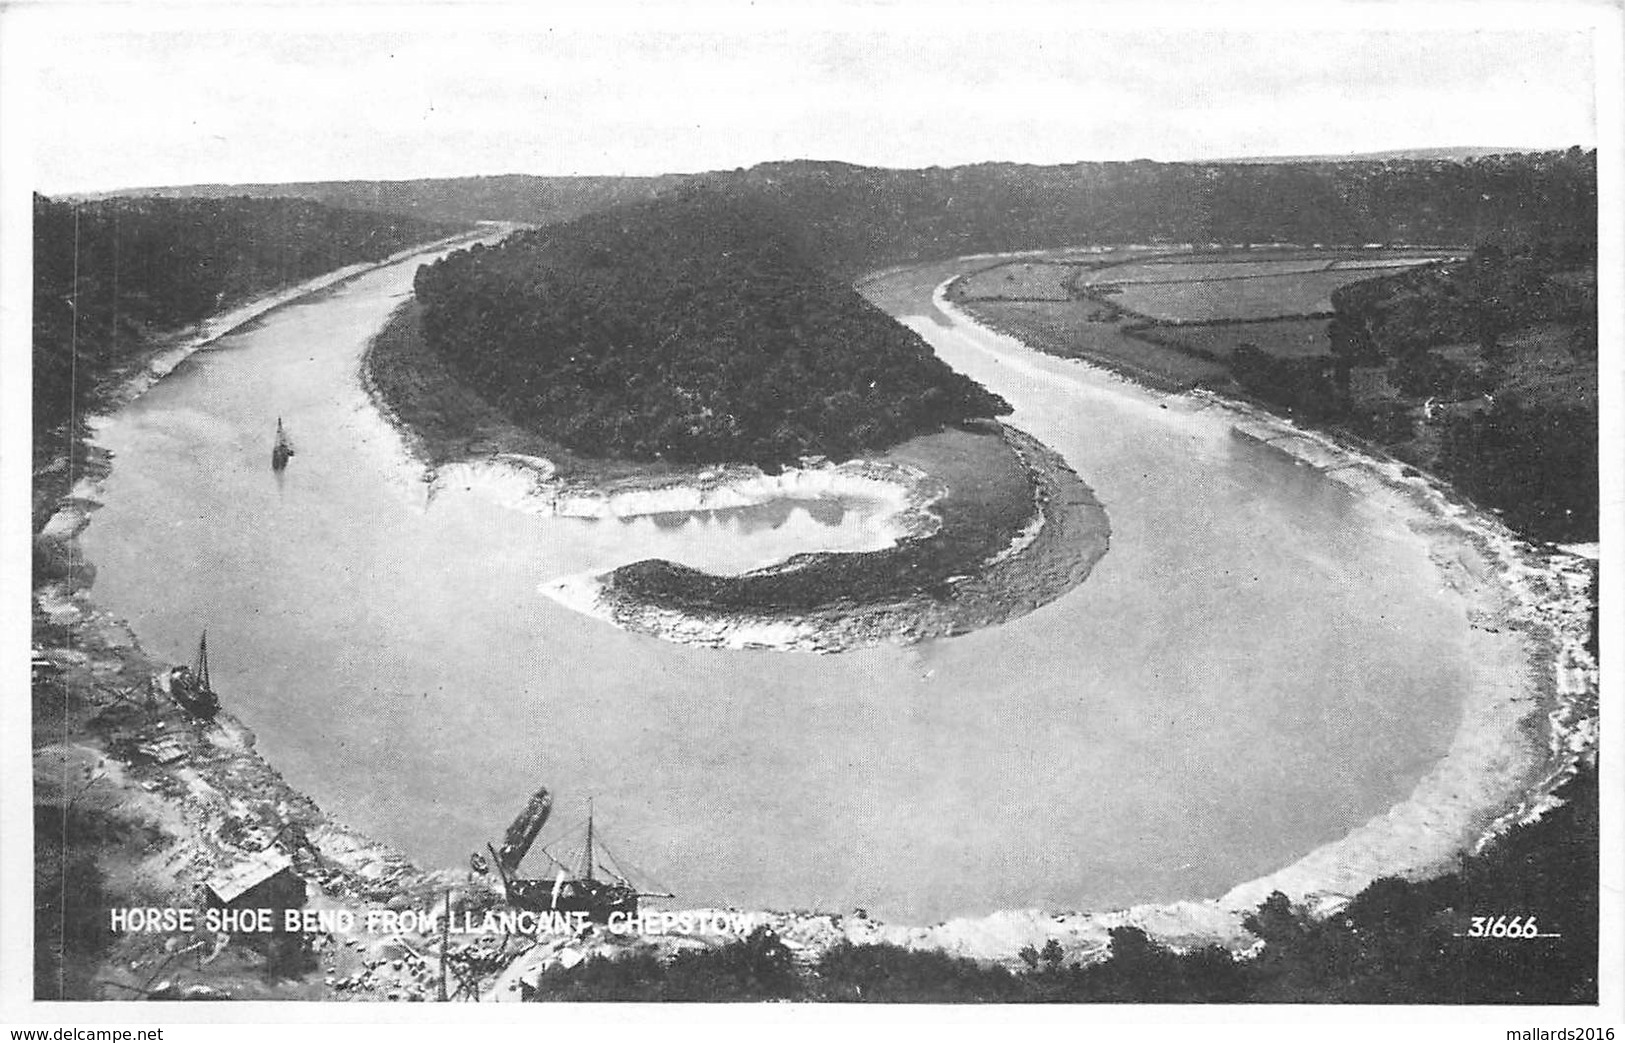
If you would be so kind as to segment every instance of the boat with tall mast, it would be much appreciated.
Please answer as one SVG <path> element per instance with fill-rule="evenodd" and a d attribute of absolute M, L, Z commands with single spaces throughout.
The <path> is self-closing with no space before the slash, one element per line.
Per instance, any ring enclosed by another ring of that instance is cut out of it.
<path fill-rule="evenodd" d="M 286 432 L 280 417 L 278 417 L 274 444 L 272 452 L 272 467 L 274 471 L 280 471 L 284 469 L 294 453 L 293 445 Z"/>
<path fill-rule="evenodd" d="M 506 832 L 501 849 L 487 845 L 503 885 L 505 896 L 512 907 L 536 911 L 583 912 L 592 920 L 603 922 L 613 913 L 636 916 L 640 897 L 671 897 L 670 893 L 639 890 L 627 877 L 595 833 L 592 805 L 589 800 L 583 847 L 577 857 L 566 860 L 554 857 L 545 847 L 538 849 L 556 869 L 552 878 L 520 878 L 517 870 L 549 817 L 552 801 L 547 789 L 539 789 Z M 609 862 L 600 861 L 601 853 Z"/>
<path fill-rule="evenodd" d="M 207 633 L 205 628 L 201 636 L 196 659 L 191 666 L 184 665 L 173 668 L 168 675 L 168 691 L 172 699 L 184 710 L 193 716 L 205 719 L 212 719 L 220 709 L 220 700 L 212 689 L 208 662 Z"/>

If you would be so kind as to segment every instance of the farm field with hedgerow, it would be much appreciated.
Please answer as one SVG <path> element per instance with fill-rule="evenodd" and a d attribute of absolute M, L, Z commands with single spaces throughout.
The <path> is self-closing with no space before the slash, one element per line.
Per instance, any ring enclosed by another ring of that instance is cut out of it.
<path fill-rule="evenodd" d="M 1258 320 L 1289 316 L 1329 315 L 1332 310 L 1331 295 L 1339 287 L 1371 277 L 1364 269 L 1328 271 L 1302 271 L 1244 276 L 1218 275 L 1193 281 L 1120 283 L 1114 293 L 1099 281 L 1089 288 L 1092 294 L 1105 295 L 1118 307 L 1144 318 L 1165 323 L 1195 323 Z"/>
<path fill-rule="evenodd" d="M 965 276 L 964 281 L 967 294 L 978 299 L 1014 299 L 1066 301 L 1073 298 L 1072 281 L 1079 268 L 1075 264 L 1033 262 L 1004 264 Z"/>
<path fill-rule="evenodd" d="M 979 319 L 1045 352 L 1090 360 L 1149 384 L 1177 390 L 1198 386 L 1255 399 L 1287 414 L 1366 438 L 1409 463 L 1445 476 L 1470 495 L 1497 508 L 1517 527 L 1553 540 L 1593 540 L 1596 529 L 1595 440 L 1597 388 L 1597 297 L 1593 241 L 1562 237 L 1460 250 L 1451 247 L 1230 250 L 1085 259 L 1076 252 L 1021 259 L 1021 279 L 1040 286 L 1045 260 L 1072 275 L 1072 300 L 1018 300 L 992 294 L 1004 278 L 996 265 L 949 287 L 949 295 Z"/>
<path fill-rule="evenodd" d="M 1331 270 L 1400 269 L 1461 256 L 1460 251 L 1374 248 L 1296 248 L 1288 250 L 1241 250 L 1169 253 L 1158 251 L 1155 255 L 1132 257 L 1117 262 L 1088 264 L 1091 270 L 1079 283 L 1085 285 L 1260 277 Z"/>
<path fill-rule="evenodd" d="M 1094 269 L 1081 283 L 1088 286 L 1176 282 L 1197 282 L 1211 280 L 1254 278 L 1323 271 L 1335 262 L 1327 258 L 1231 261 L 1193 260 L 1160 259 Z"/>
<path fill-rule="evenodd" d="M 1449 258 L 1449 250 L 1339 248 L 1289 248 L 1191 252 L 1124 252 L 1089 260 L 1074 254 L 1000 264 L 964 277 L 951 289 L 954 297 L 1000 328 L 1020 336 L 1029 334 L 1057 353 L 1096 358 L 1162 384 L 1224 386 L 1231 381 L 1226 363 L 1243 344 L 1277 359 L 1319 358 L 1331 354 L 1327 320 L 1332 310 L 1331 294 L 1342 286 Z"/>

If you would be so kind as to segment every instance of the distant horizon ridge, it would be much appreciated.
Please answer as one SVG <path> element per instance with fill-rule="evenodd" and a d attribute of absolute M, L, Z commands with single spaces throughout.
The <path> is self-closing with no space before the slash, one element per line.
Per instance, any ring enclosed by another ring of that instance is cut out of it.
<path fill-rule="evenodd" d="M 54 198 L 95 198 L 185 189 L 356 184 L 402 184 L 490 179 L 603 180 L 651 181 L 671 178 L 686 179 L 800 164 L 891 171 L 919 171 L 963 169 L 992 166 L 1059 168 L 1092 164 L 1223 165 L 1235 164 L 1367 162 L 1392 159 L 1427 160 L 1460 160 L 1498 155 L 1522 155 L 1568 151 L 1576 147 L 1589 152 L 1597 146 L 1577 144 L 1566 146 L 1482 146 L 1466 145 L 1415 147 L 1344 153 L 1261 154 L 1209 158 L 1153 159 L 1147 158 L 1095 160 L 1085 159 L 1048 163 L 991 159 L 944 165 L 900 166 L 861 163 L 843 159 L 803 157 L 763 160 L 748 166 L 691 171 L 667 171 L 659 173 L 535 173 L 510 170 L 493 173 L 374 177 L 356 176 L 264 180 L 176 182 L 89 190 L 35 191 Z"/>

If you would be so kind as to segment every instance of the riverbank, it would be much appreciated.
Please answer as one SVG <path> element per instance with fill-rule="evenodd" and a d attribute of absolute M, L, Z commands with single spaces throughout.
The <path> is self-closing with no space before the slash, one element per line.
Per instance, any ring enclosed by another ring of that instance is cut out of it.
<path fill-rule="evenodd" d="M 880 505 L 892 547 L 865 553 L 808 553 L 738 576 L 715 576 L 666 561 L 649 561 L 547 583 L 542 591 L 557 602 L 633 632 L 705 647 L 835 652 L 887 642 L 907 643 L 968 632 L 1015 618 L 1053 600 L 1079 584 L 1109 546 L 1109 523 L 1102 505 L 1059 456 L 1020 431 L 990 422 L 919 437 L 869 459 L 834 464 L 817 459 L 772 475 L 742 464 L 695 469 L 586 458 L 514 425 L 456 380 L 422 343 L 416 306 L 403 305 L 371 345 L 362 364 L 362 384 L 423 466 L 429 492 L 448 486 L 475 489 L 515 510 L 570 517 L 619 518 L 713 511 L 794 498 L 856 499 Z"/>
<path fill-rule="evenodd" d="M 186 329 L 156 336 L 142 349 L 133 351 L 122 365 L 101 379 L 94 395 L 99 415 L 108 415 L 138 397 L 200 349 L 259 320 L 279 308 L 335 288 L 363 274 L 407 260 L 411 257 L 491 237 L 489 227 L 398 251 L 379 261 L 353 264 L 282 289 L 257 296 Z M 72 443 L 51 459 L 35 465 L 33 473 L 33 514 L 35 531 L 58 509 L 60 499 L 78 495 L 73 487 L 77 479 L 93 482 L 105 476 L 106 458 L 95 446 L 93 433 L 87 439 L 76 431 L 63 436 Z M 96 417 L 85 417 L 83 423 L 93 430 Z"/>
<path fill-rule="evenodd" d="M 1479 849 L 1514 823 L 1531 821 L 1553 805 L 1553 793 L 1584 763 L 1596 763 L 1598 668 L 1587 650 L 1594 562 L 1554 547 L 1535 547 L 1459 496 L 1448 485 L 1399 462 L 1378 457 L 1250 405 L 1198 390 L 1184 397 L 1197 408 L 1218 412 L 1236 434 L 1267 445 L 1353 491 L 1367 508 L 1399 518 L 1423 543 L 1445 589 L 1451 590 L 1468 625 L 1464 639 L 1473 671 L 1449 750 L 1404 799 L 1384 814 L 1283 869 L 1233 888 L 1219 899 L 1055 918 L 1055 929 L 1084 949 L 1111 926 L 1131 924 L 1174 946 L 1216 942 L 1234 947 L 1247 944 L 1241 920 L 1274 890 L 1329 914 L 1370 883 L 1386 875 L 1420 879 L 1453 869 L 1460 852 Z M 953 922 L 918 939 L 925 945 L 952 940 L 961 954 L 992 956 L 1045 916 L 1035 911 Z M 1148 390 L 1096 362 L 1072 359 L 1124 383 L 1124 392 L 1169 399 L 1173 393 Z M 959 322 L 980 325 L 946 298 L 947 279 L 933 294 L 937 306 Z"/>
<path fill-rule="evenodd" d="M 82 555 L 78 541 L 97 507 L 113 459 L 93 442 L 98 419 L 91 416 L 70 447 L 34 468 L 34 563 L 32 633 L 35 663 L 30 717 L 36 878 L 57 885 L 36 894 L 35 972 L 39 998 L 128 998 L 157 993 L 175 976 L 241 998 L 315 998 L 329 993 L 314 959 L 278 967 L 272 952 L 216 945 L 213 937 L 198 940 L 177 963 L 179 945 L 164 936 L 115 935 L 107 925 L 107 909 L 122 905 L 198 907 L 203 883 L 213 874 L 258 857 L 269 847 L 283 848 L 323 901 L 378 906 L 450 879 L 421 872 L 404 857 L 328 816 L 259 757 L 253 733 L 227 711 L 206 723 L 190 717 L 165 698 L 151 696 L 148 682 L 171 666 L 145 653 L 126 622 L 99 609 L 90 597 L 96 570 Z M 245 303 L 183 332 L 156 340 L 103 380 L 97 397 L 108 413 L 135 399 L 193 353 L 288 304 L 322 293 L 367 272 L 490 234 L 484 231 L 407 249 L 380 262 L 352 265 Z"/>

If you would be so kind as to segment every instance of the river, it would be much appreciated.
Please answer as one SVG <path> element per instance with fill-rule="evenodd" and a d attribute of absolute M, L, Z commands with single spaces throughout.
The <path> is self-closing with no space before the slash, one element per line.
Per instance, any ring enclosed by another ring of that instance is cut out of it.
<path fill-rule="evenodd" d="M 500 833 L 538 784 L 553 789 L 558 826 L 581 819 L 590 795 L 613 852 L 683 904 L 868 911 L 904 923 L 1032 906 L 1080 910 L 1217 895 L 1341 836 L 1402 798 L 1448 746 L 1467 681 L 1464 611 L 1440 587 L 1419 540 L 1314 470 L 1244 438 L 1189 399 L 1165 399 L 1094 370 L 1000 342 L 939 312 L 930 293 L 951 268 L 905 270 L 866 286 L 869 296 L 928 338 L 941 356 L 1014 404 L 1012 422 L 1059 450 L 1094 489 L 1112 519 L 1112 547 L 1085 583 L 1061 599 L 1000 627 L 953 639 L 832 655 L 699 649 L 623 632 L 539 594 L 546 581 L 656 555 L 722 571 L 748 568 L 798 549 L 862 549 L 885 541 L 864 503 L 784 505 L 731 516 L 589 521 L 515 512 L 475 489 L 443 488 L 430 501 L 416 465 L 361 390 L 356 371 L 367 341 L 411 287 L 413 263 L 372 272 L 265 318 L 199 352 L 97 430 L 115 462 L 81 545 L 96 570 L 93 600 L 126 620 L 149 651 L 186 662 L 206 624 L 215 686 L 284 776 L 338 818 L 432 866 L 460 864 Z M 299 451 L 280 479 L 269 468 L 271 434 L 280 415 Z"/>

